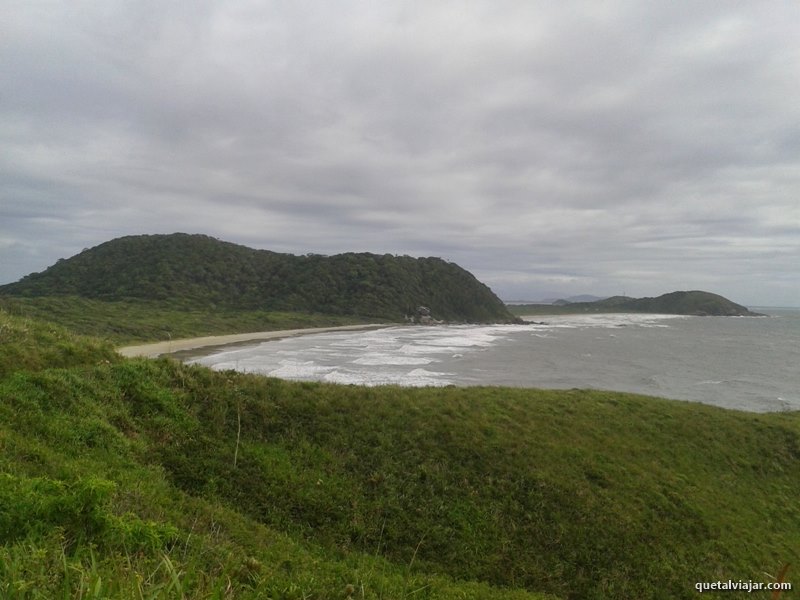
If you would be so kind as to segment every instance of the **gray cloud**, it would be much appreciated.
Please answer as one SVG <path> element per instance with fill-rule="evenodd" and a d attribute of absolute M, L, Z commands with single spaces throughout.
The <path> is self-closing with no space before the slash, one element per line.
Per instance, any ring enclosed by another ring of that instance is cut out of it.
<path fill-rule="evenodd" d="M 797 264 L 800 257 L 800 104 L 799 7 L 793 2 L 688 3 L 594 2 L 325 2 L 133 2 L 119 0 L 100 4 L 35 2 L 0 9 L 0 74 L 6 84 L 0 94 L 0 281 L 9 281 L 117 235 L 179 231 L 205 232 L 238 243 L 296 253 L 356 251 L 442 256 L 468 268 L 506 298 L 533 298 L 553 292 L 646 295 L 687 288 L 710 289 L 749 304 L 800 304 Z"/>

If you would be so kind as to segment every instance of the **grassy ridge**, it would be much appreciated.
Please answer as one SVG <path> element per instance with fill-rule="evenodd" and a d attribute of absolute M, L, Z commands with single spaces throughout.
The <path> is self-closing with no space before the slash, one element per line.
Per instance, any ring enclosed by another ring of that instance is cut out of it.
<path fill-rule="evenodd" d="M 183 365 L 169 360 L 105 360 L 103 352 L 88 351 L 68 368 L 8 371 L 0 380 L 0 479 L 0 597 L 66 597 L 96 586 L 111 597 L 187 597 L 346 598 L 452 598 L 537 598 L 541 592 L 560 598 L 694 598 L 693 582 L 721 579 L 767 580 L 786 563 L 797 563 L 800 532 L 800 414 L 743 414 L 705 406 L 609 392 L 524 390 L 499 388 L 438 389 L 370 388 L 289 382 Z M 22 327 L 18 319 L 5 316 L 8 329 Z"/>

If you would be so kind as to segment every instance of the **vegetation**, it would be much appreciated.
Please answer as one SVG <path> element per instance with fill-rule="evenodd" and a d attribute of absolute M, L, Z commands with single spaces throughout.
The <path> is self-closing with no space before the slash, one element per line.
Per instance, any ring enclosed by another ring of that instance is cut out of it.
<path fill-rule="evenodd" d="M 610 392 L 480 388 L 408 389 L 390 386 L 373 388 L 290 382 L 186 365 L 170 360 L 127 360 L 109 356 L 104 344 L 2 312 L 3 347 L 28 347 L 0 354 L 0 598 L 514 598 L 695 598 L 694 582 L 722 579 L 769 581 L 788 563 L 798 564 L 800 523 L 800 413 L 747 414 L 706 406 Z M 54 368 L 42 360 L 20 363 L 16 355 L 56 356 Z M 66 360 L 52 346 L 73 345 Z M 745 598 L 751 594 L 728 592 L 724 598 Z"/>
<path fill-rule="evenodd" d="M 185 338 L 209 335 L 358 324 L 381 320 L 354 316 L 257 310 L 238 310 L 229 308 L 193 307 L 180 308 L 167 302 L 142 300 L 106 301 L 70 296 L 24 297 L 0 296 L 0 307 L 10 314 L 27 318 L 58 323 L 72 331 L 106 340 L 117 345 L 134 342 Z"/>
<path fill-rule="evenodd" d="M 113 302 L 135 300 L 155 301 L 180 309 L 286 312 L 299 312 L 401 321 L 421 306 L 431 308 L 433 318 L 450 321 L 485 322 L 507 322 L 516 320 L 491 290 L 462 268 L 438 258 L 417 258 L 361 253 L 350 253 L 327 257 L 319 255 L 297 256 L 247 248 L 200 235 L 173 234 L 132 236 L 115 239 L 55 264 L 43 272 L 29 275 L 18 282 L 0 287 L 0 295 L 29 297 L 72 296 Z"/>
<path fill-rule="evenodd" d="M 30 319 L 16 318 L 0 309 L 0 377 L 19 370 L 38 370 L 46 368 L 68 367 L 86 364 L 117 361 L 120 357 L 109 343 L 92 338 L 77 336 L 60 326 L 51 323 Z"/>
<path fill-rule="evenodd" d="M 533 304 L 509 306 L 510 311 L 516 315 L 553 314 L 564 314 L 632 312 L 708 316 L 761 316 L 756 313 L 719 295 L 701 291 L 677 291 L 657 297 L 636 299 L 623 296 L 616 296 L 593 302 L 582 302 L 570 303 L 565 301 L 552 305 Z"/>

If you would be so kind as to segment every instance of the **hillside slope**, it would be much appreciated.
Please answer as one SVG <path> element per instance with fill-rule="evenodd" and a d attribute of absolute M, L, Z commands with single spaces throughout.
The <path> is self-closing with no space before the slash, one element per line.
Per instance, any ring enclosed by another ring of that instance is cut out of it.
<path fill-rule="evenodd" d="M 553 391 L 494 388 L 366 388 L 285 381 L 185 365 L 169 360 L 106 360 L 103 349 L 89 347 L 66 368 L 31 367 L 0 373 L 0 592 L 2 598 L 331 598 L 528 599 L 547 593 L 563 599 L 696 599 L 695 581 L 773 581 L 785 563 L 797 564 L 800 529 L 800 421 L 797 413 L 753 414 L 619 393 L 575 390 Z M 11 340 L 28 340 L 29 321 L 5 316 Z M 61 338 L 33 336 L 42 346 L 34 354 L 46 357 Z M 724 598 L 751 598 L 751 593 L 726 592 Z"/>
<path fill-rule="evenodd" d="M 120 357 L 110 344 L 91 337 L 79 336 L 60 326 L 34 319 L 15 317 L 0 308 L 0 378 L 13 372 L 24 370 L 32 371 L 47 368 L 71 367 L 88 364 L 109 363 L 118 361 Z"/>
<path fill-rule="evenodd" d="M 401 320 L 421 306 L 429 307 L 434 318 L 451 321 L 486 322 L 507 322 L 515 319 L 490 289 L 461 267 L 438 258 L 417 258 L 356 253 L 327 256 L 314 255 L 298 256 L 248 248 L 201 235 L 174 234 L 133 236 L 115 239 L 60 261 L 43 272 L 29 275 L 18 282 L 0 287 L 0 295 L 33 297 L 50 296 L 74 296 L 112 301 L 133 299 L 162 301 L 183 306 L 214 306 L 244 310 L 299 311 Z"/>
<path fill-rule="evenodd" d="M 197 413 L 185 402 L 198 394 L 239 393 L 225 375 L 207 373 L 212 378 L 181 389 L 158 378 L 162 368 L 184 370 L 175 362 L 127 362 L 99 341 L 75 336 L 46 324 L 0 312 L 0 599 L 9 600 L 80 598 L 85 600 L 198 599 L 260 600 L 266 598 L 289 600 L 336 598 L 440 598 L 444 600 L 547 600 L 544 594 L 499 588 L 475 581 L 460 581 L 383 559 L 380 546 L 367 552 L 340 552 L 283 527 L 270 527 L 210 490 L 198 493 L 183 491 L 161 464 L 157 447 L 192 427 Z M 241 465 L 246 463 L 243 438 Z M 287 483 L 286 493 L 299 491 Z"/>

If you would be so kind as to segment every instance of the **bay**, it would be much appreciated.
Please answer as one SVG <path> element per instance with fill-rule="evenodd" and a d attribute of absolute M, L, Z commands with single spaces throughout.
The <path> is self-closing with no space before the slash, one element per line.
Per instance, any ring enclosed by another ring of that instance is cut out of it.
<path fill-rule="evenodd" d="M 363 385 L 456 386 L 496 385 L 545 388 L 591 388 L 633 392 L 756 412 L 800 410 L 800 309 L 758 309 L 767 317 L 703 317 L 633 314 L 609 314 L 538 316 L 526 325 L 399 326 L 369 331 L 316 334 L 227 349 L 191 361 L 221 370 L 232 369 L 288 379 Z"/>

